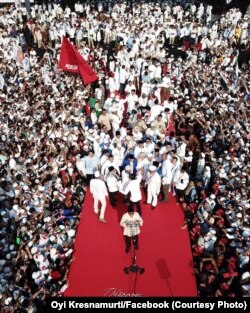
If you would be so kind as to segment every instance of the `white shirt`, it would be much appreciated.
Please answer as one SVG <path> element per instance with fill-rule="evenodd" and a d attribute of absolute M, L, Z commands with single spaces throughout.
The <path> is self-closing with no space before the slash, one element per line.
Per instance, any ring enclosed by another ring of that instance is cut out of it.
<path fill-rule="evenodd" d="M 101 174 L 105 176 L 106 178 L 109 172 L 109 167 L 113 166 L 118 173 L 119 175 L 120 173 L 120 169 L 116 159 L 114 159 L 112 163 L 110 160 L 107 160 L 103 165 L 101 170 Z"/>
<path fill-rule="evenodd" d="M 147 151 L 144 147 L 143 145 L 143 147 L 137 146 L 136 146 L 134 150 L 134 155 L 137 160 L 139 156 L 141 153 L 146 153 Z"/>
<path fill-rule="evenodd" d="M 83 167 L 85 171 L 86 174 L 94 174 L 94 172 L 98 170 L 99 164 L 99 159 L 95 156 L 91 157 L 87 156 L 85 158 L 84 156 L 83 163 Z"/>
<path fill-rule="evenodd" d="M 127 73 L 125 69 L 121 69 L 120 71 L 119 80 L 120 78 L 120 83 L 125 84 L 127 77 Z"/>
<path fill-rule="evenodd" d="M 105 198 L 108 194 L 107 188 L 104 182 L 100 179 L 91 179 L 90 184 L 90 191 L 92 194 L 94 198 L 100 198 L 98 199 Z"/>
<path fill-rule="evenodd" d="M 180 157 L 185 157 L 186 152 L 186 148 L 187 144 L 183 142 L 183 143 L 178 146 L 177 149 L 177 155 Z"/>
<path fill-rule="evenodd" d="M 119 148 L 115 148 L 113 151 L 113 155 L 116 163 L 117 165 L 121 166 L 123 161 L 125 152 L 125 148 L 123 147 L 122 146 L 119 150 Z"/>
<path fill-rule="evenodd" d="M 125 213 L 122 217 L 121 222 L 120 220 L 120 225 L 124 228 L 123 235 L 130 237 L 140 234 L 140 225 L 141 227 L 143 225 L 143 221 L 141 217 L 138 212 L 134 212 L 133 214 Z"/>
<path fill-rule="evenodd" d="M 129 182 L 124 192 L 123 192 L 126 196 L 130 191 L 130 200 L 133 202 L 137 202 L 141 200 L 142 198 L 141 190 L 140 185 L 141 178 L 139 176 L 138 178 Z"/>
<path fill-rule="evenodd" d="M 108 175 L 107 179 L 107 183 L 108 189 L 110 192 L 115 192 L 119 190 L 118 185 L 118 181 L 116 177 L 112 175 Z"/>
<path fill-rule="evenodd" d="M 181 172 L 181 171 L 177 173 L 176 182 L 176 189 L 183 190 L 185 190 L 189 182 L 189 175 L 185 172 Z"/>
<path fill-rule="evenodd" d="M 160 193 L 161 185 L 161 179 L 160 175 L 156 172 L 152 175 L 149 174 L 148 178 L 146 182 L 147 187 L 148 185 L 148 190 L 150 190 L 152 194 L 153 193 L 159 194 Z"/>
<path fill-rule="evenodd" d="M 172 178 L 172 173 L 173 163 L 168 159 L 166 160 L 164 160 L 162 164 L 162 175 L 164 179 L 163 181 L 162 179 L 162 183 L 165 184 L 171 184 Z"/>

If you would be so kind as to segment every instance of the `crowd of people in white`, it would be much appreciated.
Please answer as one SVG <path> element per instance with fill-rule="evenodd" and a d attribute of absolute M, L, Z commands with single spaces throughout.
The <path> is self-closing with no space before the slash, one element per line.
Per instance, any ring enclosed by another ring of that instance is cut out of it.
<path fill-rule="evenodd" d="M 106 197 L 109 193 L 111 205 L 115 206 L 117 191 L 123 193 L 125 202 L 131 201 L 141 216 L 148 205 L 138 206 L 141 197 L 132 197 L 132 184 L 140 188 L 147 187 L 147 202 L 155 210 L 160 199 L 167 204 L 169 190 L 175 195 L 185 213 L 185 226 L 189 229 L 199 296 L 235 296 L 249 293 L 249 237 L 249 173 L 249 116 L 250 94 L 249 60 L 240 63 L 241 52 L 249 46 L 249 16 L 234 7 L 214 21 L 212 17 L 212 6 L 192 5 L 187 6 L 151 3 L 136 3 L 132 9 L 124 3 L 117 3 L 105 10 L 100 2 L 97 9 L 89 4 L 77 3 L 74 9 L 63 8 L 55 1 L 45 5 L 33 4 L 29 13 L 24 6 L 9 5 L 0 8 L 0 226 L 0 307 L 2 312 L 31 312 L 40 306 L 47 295 L 62 295 L 67 287 L 67 274 L 72 257 L 75 234 L 87 185 L 95 180 L 105 181 L 101 188 L 107 188 L 102 199 L 95 199 L 94 209 L 101 222 L 110 223 L 105 218 Z M 99 76 L 99 81 L 87 86 L 83 85 L 80 76 L 60 71 L 58 67 L 62 36 L 67 36 Z M 176 57 L 176 52 L 183 52 L 182 57 Z M 98 201 L 103 203 L 99 214 Z M 155 214 L 161 214 L 156 208 Z"/>

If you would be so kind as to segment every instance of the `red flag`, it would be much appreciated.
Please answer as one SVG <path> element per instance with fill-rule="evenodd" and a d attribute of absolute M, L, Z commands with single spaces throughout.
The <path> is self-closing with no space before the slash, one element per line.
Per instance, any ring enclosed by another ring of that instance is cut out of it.
<path fill-rule="evenodd" d="M 89 65 L 83 58 L 79 52 L 77 50 L 65 36 L 64 36 L 62 41 L 60 57 L 59 63 L 58 67 L 66 71 L 76 73 L 80 73 L 81 76 L 85 85 L 93 82 L 99 79 L 98 78 L 98 77 L 94 71 Z"/>

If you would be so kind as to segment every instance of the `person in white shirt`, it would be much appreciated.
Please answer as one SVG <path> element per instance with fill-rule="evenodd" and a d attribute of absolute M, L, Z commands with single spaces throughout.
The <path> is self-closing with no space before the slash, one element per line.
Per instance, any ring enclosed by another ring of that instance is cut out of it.
<path fill-rule="evenodd" d="M 189 176 L 186 171 L 184 167 L 182 167 L 180 171 L 176 174 L 175 186 L 175 190 L 177 199 L 177 202 L 182 202 L 184 198 L 185 190 L 189 183 Z"/>
<path fill-rule="evenodd" d="M 176 151 L 181 163 L 182 166 L 184 161 L 184 160 L 186 153 L 186 149 L 187 143 L 186 143 L 184 138 L 181 138 L 177 143 Z"/>
<path fill-rule="evenodd" d="M 131 114 L 134 109 L 136 108 L 135 105 L 138 101 L 138 96 L 136 94 L 135 89 L 132 89 L 130 94 L 127 96 L 126 100 L 128 104 L 127 112 Z"/>
<path fill-rule="evenodd" d="M 129 206 L 128 212 L 123 215 L 121 219 L 120 224 L 124 229 L 123 234 L 125 238 L 126 247 L 125 251 L 127 254 L 130 250 L 131 244 L 131 240 L 133 240 L 134 248 L 138 250 L 138 236 L 140 233 L 140 228 L 143 224 L 143 221 L 141 217 L 138 212 L 134 212 L 134 210 L 130 207 Z"/>
<path fill-rule="evenodd" d="M 128 83 L 125 88 L 125 93 L 128 95 L 132 94 L 132 90 L 134 91 L 133 96 L 137 94 L 135 94 L 136 88 L 136 87 L 131 80 L 129 81 L 128 82 Z"/>
<path fill-rule="evenodd" d="M 125 155 L 125 149 L 122 145 L 121 142 L 119 142 L 115 143 L 115 145 L 116 146 L 113 150 L 113 154 L 115 162 L 119 167 L 121 172 L 122 165 Z M 114 142 L 114 138 L 116 138 L 115 136 L 112 141 L 113 144 Z"/>
<path fill-rule="evenodd" d="M 93 178 L 94 172 L 98 170 L 100 165 L 99 158 L 95 156 L 94 151 L 95 150 L 90 150 L 88 154 L 88 156 L 84 157 L 82 167 L 83 174 L 86 178 L 86 184 L 89 185 L 90 180 Z"/>
<path fill-rule="evenodd" d="M 120 94 L 123 95 L 124 93 L 125 88 L 127 80 L 128 75 L 126 69 L 125 70 L 125 65 L 122 65 L 122 66 L 119 73 L 120 88 L 119 89 Z"/>
<path fill-rule="evenodd" d="M 173 164 L 168 156 L 170 155 L 166 153 L 165 153 L 163 154 L 162 155 L 162 182 L 161 189 L 163 197 L 160 201 L 161 202 L 166 203 L 164 202 L 168 202 L 168 195 L 169 189 L 172 179 L 172 170 Z"/>
<path fill-rule="evenodd" d="M 120 128 L 121 118 L 119 118 L 117 110 L 117 108 L 113 108 L 111 111 L 111 112 L 109 116 L 110 116 L 110 120 L 112 127 L 113 136 L 115 136 L 116 132 L 119 131 Z"/>
<path fill-rule="evenodd" d="M 156 172 L 156 166 L 153 165 L 149 167 L 149 174 L 146 182 L 147 188 L 147 202 L 148 204 L 152 204 L 152 209 L 156 209 L 154 208 L 157 206 L 158 196 L 160 192 L 161 188 L 161 179 L 160 175 Z"/>
<path fill-rule="evenodd" d="M 121 183 L 121 187 L 119 191 L 122 193 L 124 193 L 124 191 L 128 185 L 130 181 L 130 176 L 132 172 L 132 167 L 130 165 L 126 165 L 124 170 L 123 170 L 121 174 L 122 178 Z M 124 203 L 129 203 L 129 200 L 127 195 L 125 195 L 124 199 Z"/>
<path fill-rule="evenodd" d="M 105 182 L 107 179 L 107 178 L 109 171 L 109 167 L 113 166 L 115 170 L 118 175 L 120 175 L 120 168 L 118 163 L 117 162 L 117 158 L 116 160 L 112 154 L 109 154 L 108 159 L 103 165 L 101 171 L 102 177 L 103 175 Z"/>
<path fill-rule="evenodd" d="M 136 206 L 137 211 L 140 215 L 141 217 L 141 207 L 140 202 L 142 198 L 141 190 L 140 186 L 141 180 L 142 178 L 140 174 L 137 176 L 133 174 L 130 174 L 130 180 L 127 185 L 127 186 L 124 191 L 122 190 L 119 191 L 127 196 L 130 192 L 130 199 L 129 208 L 132 210 L 134 210 L 134 206 Z"/>
<path fill-rule="evenodd" d="M 181 166 L 177 156 L 174 156 L 172 159 L 172 163 L 173 165 L 171 171 L 172 175 L 171 188 L 172 191 L 174 196 L 175 196 L 175 188 L 174 188 L 178 175 L 180 171 Z"/>
<path fill-rule="evenodd" d="M 140 140 L 139 142 L 138 140 L 138 145 L 135 147 L 134 151 L 134 155 L 137 160 L 138 158 L 138 156 L 142 153 L 146 153 L 146 149 L 144 148 L 144 144 L 142 140 Z"/>
<path fill-rule="evenodd" d="M 120 182 L 119 177 L 116 173 L 115 168 L 112 166 L 110 166 L 109 169 L 109 173 L 107 179 L 107 183 L 109 194 L 110 203 L 113 207 L 117 206 L 116 201 L 117 203 L 117 199 L 116 199 L 118 191 L 120 186 Z"/>
<path fill-rule="evenodd" d="M 100 211 L 99 220 L 100 222 L 104 223 L 108 222 L 105 219 L 104 214 L 105 216 L 106 202 L 106 196 L 108 196 L 108 193 L 107 188 L 104 182 L 100 177 L 101 177 L 100 172 L 96 171 L 94 174 L 95 178 L 91 179 L 90 182 L 90 191 L 93 196 L 94 200 L 94 210 L 95 214 L 99 215 L 99 202 L 101 203 L 101 207 Z"/>
<path fill-rule="evenodd" d="M 144 145 L 144 152 L 147 154 L 145 155 L 154 154 L 155 145 L 153 141 L 152 141 L 150 137 L 147 137 L 145 142 Z"/>
<path fill-rule="evenodd" d="M 205 153 L 201 153 L 197 163 L 196 173 L 196 177 L 199 179 L 201 179 L 203 175 L 205 167 Z"/>
<path fill-rule="evenodd" d="M 174 45 L 176 36 L 177 36 L 177 31 L 174 26 L 170 26 L 169 33 L 169 43 L 170 45 Z"/>

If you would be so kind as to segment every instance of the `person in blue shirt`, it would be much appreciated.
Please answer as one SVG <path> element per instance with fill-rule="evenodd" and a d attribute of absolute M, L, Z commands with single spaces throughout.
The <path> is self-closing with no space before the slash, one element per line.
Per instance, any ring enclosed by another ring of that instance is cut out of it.
<path fill-rule="evenodd" d="M 133 154 L 130 154 L 126 157 L 125 158 L 122 165 L 123 170 L 125 170 L 125 168 L 127 165 L 131 166 L 131 167 L 133 170 L 133 175 L 136 175 L 137 164 L 137 160 L 135 158 Z"/>

